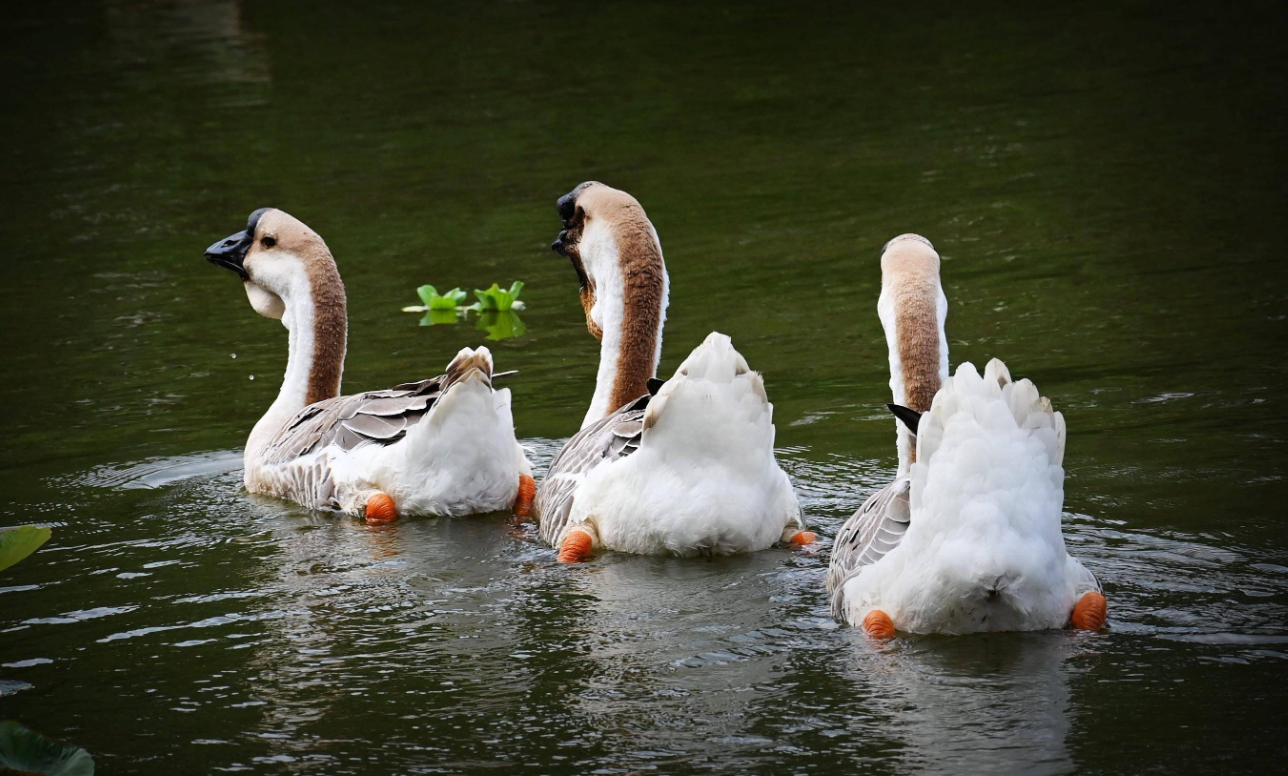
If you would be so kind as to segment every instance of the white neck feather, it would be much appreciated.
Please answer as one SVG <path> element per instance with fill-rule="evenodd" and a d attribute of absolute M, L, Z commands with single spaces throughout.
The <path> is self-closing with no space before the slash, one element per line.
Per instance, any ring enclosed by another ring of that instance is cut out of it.
<path fill-rule="evenodd" d="M 582 428 L 602 418 L 615 409 L 609 405 L 621 358 L 622 330 L 624 315 L 623 283 L 620 273 L 603 273 L 609 275 L 595 285 L 596 301 L 592 311 L 592 318 L 602 331 L 600 360 L 596 380 L 596 386 L 590 407 L 582 423 Z"/>
<path fill-rule="evenodd" d="M 626 313 L 625 285 L 615 240 L 607 239 L 599 242 L 597 249 L 598 253 L 591 267 L 595 283 L 595 304 L 591 312 L 591 318 L 602 330 L 600 360 L 592 402 L 583 420 L 582 429 L 619 408 L 610 406 L 623 349 L 623 326 Z M 662 275 L 663 283 L 655 344 L 650 375 L 656 375 L 662 348 L 662 338 L 669 297 L 669 278 L 663 266 Z M 653 238 L 660 245 L 654 231 Z"/>
<path fill-rule="evenodd" d="M 248 464 L 292 417 L 305 407 L 314 358 L 315 334 L 315 308 L 307 275 L 301 270 L 296 277 L 292 277 L 285 293 L 280 294 L 285 307 L 281 321 L 289 332 L 288 362 L 279 394 L 271 406 L 256 424 L 248 440 L 245 454 Z"/>

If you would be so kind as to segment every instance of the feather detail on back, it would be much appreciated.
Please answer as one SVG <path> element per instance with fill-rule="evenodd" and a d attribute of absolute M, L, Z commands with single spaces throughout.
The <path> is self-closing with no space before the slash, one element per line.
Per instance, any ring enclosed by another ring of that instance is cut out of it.
<path fill-rule="evenodd" d="M 393 388 L 327 399 L 305 407 L 272 438 L 262 455 L 261 462 L 268 465 L 280 465 L 331 446 L 347 452 L 368 444 L 390 445 L 402 439 L 428 412 L 440 395 L 471 371 L 481 371 L 491 386 L 492 362 L 486 348 L 476 351 L 464 350 L 450 362 L 444 374 L 430 379 L 397 385 Z"/>
<path fill-rule="evenodd" d="M 828 593 L 834 592 L 846 578 L 858 569 L 878 561 L 897 546 L 907 529 L 910 521 L 909 494 L 910 478 L 904 475 L 875 493 L 847 520 L 833 543 L 826 585 Z"/>

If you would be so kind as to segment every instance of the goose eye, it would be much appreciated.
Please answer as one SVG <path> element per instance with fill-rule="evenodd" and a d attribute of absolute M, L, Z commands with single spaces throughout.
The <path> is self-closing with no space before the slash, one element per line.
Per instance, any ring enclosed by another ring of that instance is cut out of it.
<path fill-rule="evenodd" d="M 261 243 L 264 248 L 269 249 L 273 248 L 277 242 L 274 237 L 268 236 L 262 237 Z"/>

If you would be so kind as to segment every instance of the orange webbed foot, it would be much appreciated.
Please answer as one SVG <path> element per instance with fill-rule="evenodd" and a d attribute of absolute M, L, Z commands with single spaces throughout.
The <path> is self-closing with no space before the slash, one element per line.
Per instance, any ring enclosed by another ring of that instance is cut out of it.
<path fill-rule="evenodd" d="M 1074 607 L 1070 622 L 1074 628 L 1089 630 L 1099 630 L 1105 625 L 1107 618 L 1107 602 L 1105 596 L 1098 592 L 1092 591 L 1084 594 Z"/>
<path fill-rule="evenodd" d="M 874 609 L 865 616 L 863 623 L 863 627 L 869 637 L 880 640 L 887 640 L 895 638 L 895 628 L 889 615 L 880 609 Z"/>
<path fill-rule="evenodd" d="M 817 535 L 811 531 L 799 531 L 790 537 L 789 542 L 791 545 L 799 547 L 814 544 L 817 540 Z"/>
<path fill-rule="evenodd" d="M 580 529 L 572 529 L 566 535 L 561 544 L 558 557 L 559 563 L 575 563 L 590 560 L 593 550 L 593 539 L 589 533 Z"/>
<path fill-rule="evenodd" d="M 525 519 L 531 516 L 532 506 L 536 491 L 536 484 L 534 478 L 528 475 L 520 475 L 518 494 L 512 511 L 517 518 Z"/>
<path fill-rule="evenodd" d="M 381 525 L 393 522 L 397 519 L 397 513 L 393 499 L 385 493 L 377 491 L 368 498 L 364 511 L 364 516 L 367 523 L 374 525 Z"/>

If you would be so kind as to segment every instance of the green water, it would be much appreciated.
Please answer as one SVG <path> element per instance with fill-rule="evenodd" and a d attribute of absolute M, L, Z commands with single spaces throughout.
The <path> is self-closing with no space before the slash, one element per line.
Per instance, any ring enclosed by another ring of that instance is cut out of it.
<path fill-rule="evenodd" d="M 0 524 L 52 523 L 47 547 L 0 576 L 0 716 L 89 749 L 103 773 L 397 774 L 507 770 L 536 773 L 1154 773 L 1263 771 L 1282 763 L 1288 620 L 1285 440 L 1288 436 L 1288 285 L 1282 268 L 1286 60 L 1274 8 L 1129 3 L 1096 9 L 704 4 L 278 4 L 103 2 L 11 8 L 0 31 L 0 283 L 7 411 L 0 414 Z M 540 469 L 578 425 L 590 397 L 598 346 L 585 331 L 572 270 L 546 247 L 560 229 L 553 200 L 586 178 L 635 193 L 659 230 L 673 284 L 661 372 L 667 374 L 713 328 L 726 333 L 767 380 L 781 453 L 823 549 L 701 561 L 611 556 L 571 570 L 503 516 L 408 521 L 380 530 L 247 495 L 240 486 L 240 445 L 275 393 L 286 355 L 284 330 L 251 312 L 235 279 L 203 261 L 202 251 L 263 205 L 282 207 L 320 231 L 335 253 L 350 296 L 349 391 L 435 375 L 458 348 L 481 342 L 474 324 L 426 327 L 400 310 L 421 283 L 472 288 L 524 279 L 524 336 L 492 343 L 499 369 L 512 369 L 516 424 Z M 822 588 L 831 536 L 895 467 L 884 339 L 875 313 L 881 244 L 905 230 L 926 234 L 942 253 L 952 364 L 998 356 L 1039 385 L 1068 419 L 1065 535 L 1071 548 L 1104 582 L 1112 611 L 1109 631 L 904 639 L 882 648 L 830 620 Z"/>

